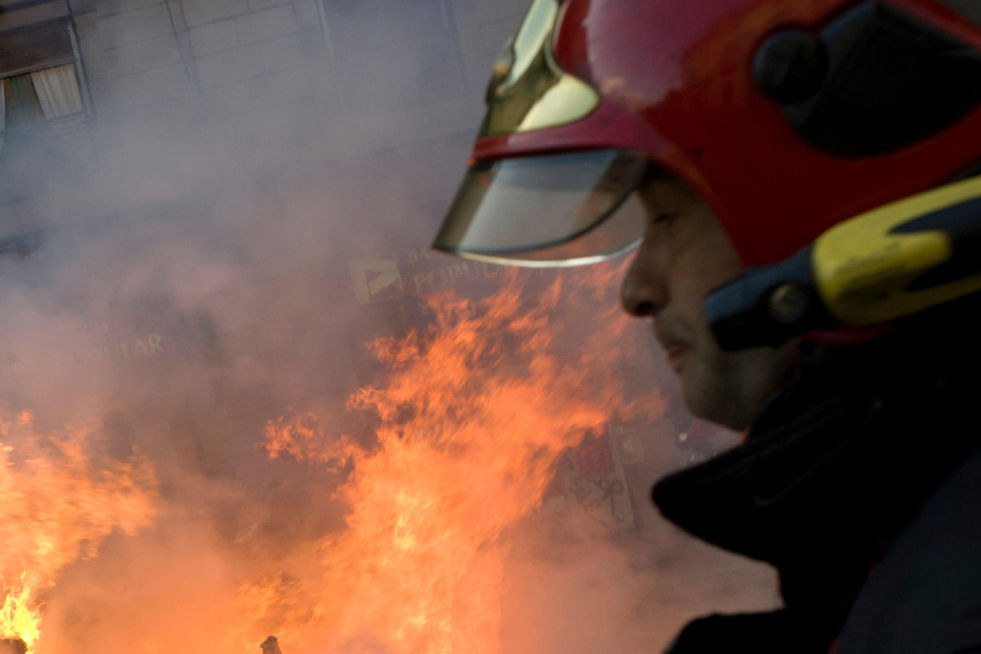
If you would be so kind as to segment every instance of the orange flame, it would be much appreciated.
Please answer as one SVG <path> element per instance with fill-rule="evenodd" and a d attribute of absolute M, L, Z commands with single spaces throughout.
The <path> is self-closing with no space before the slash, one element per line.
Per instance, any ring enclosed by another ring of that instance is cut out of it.
<path fill-rule="evenodd" d="M 339 469 L 350 462 L 354 470 L 338 494 L 350 507 L 345 530 L 321 541 L 325 574 L 323 594 L 315 610 L 321 631 L 330 635 L 326 646 L 354 654 L 383 651 L 395 654 L 496 654 L 500 649 L 502 571 L 509 547 L 508 530 L 537 510 L 561 453 L 608 420 L 616 408 L 627 409 L 615 382 L 611 363 L 631 354 L 624 321 L 608 296 L 616 269 L 567 273 L 537 294 L 524 292 L 534 280 L 526 274 L 513 274 L 501 291 L 478 303 L 442 295 L 429 303 L 436 316 L 432 328 L 400 339 L 381 339 L 373 347 L 392 372 L 384 384 L 362 389 L 351 398 L 350 408 L 373 411 L 380 420 L 375 443 L 367 445 L 350 436 L 334 437 L 314 414 L 306 413 L 268 423 L 265 444 L 271 458 L 285 453 L 297 458 L 323 462 Z M 600 330 L 561 344 L 556 336 L 582 327 L 583 322 L 602 325 Z M 595 312 L 587 322 L 579 319 L 586 310 Z"/>
<path fill-rule="evenodd" d="M 11 419 L 0 414 L 0 543 L 0 590 L 4 597 L 0 617 L 0 638 L 22 638 L 32 651 L 41 637 L 42 593 L 56 584 L 59 572 L 75 559 L 94 557 L 102 541 L 116 529 L 130 535 L 149 524 L 154 513 L 152 471 L 145 461 L 137 457 L 127 462 L 113 461 L 98 465 L 85 453 L 93 438 L 93 431 L 81 425 L 47 433 L 38 429 L 33 415 L 25 410 Z"/>

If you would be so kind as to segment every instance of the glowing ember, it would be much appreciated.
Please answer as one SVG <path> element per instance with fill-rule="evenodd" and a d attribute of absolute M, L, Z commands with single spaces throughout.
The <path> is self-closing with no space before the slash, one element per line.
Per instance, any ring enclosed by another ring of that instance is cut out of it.
<path fill-rule="evenodd" d="M 32 651 L 41 637 L 41 595 L 56 583 L 59 571 L 75 560 L 94 556 L 101 542 L 116 529 L 130 535 L 149 524 L 154 513 L 152 472 L 146 462 L 136 457 L 129 461 L 108 461 L 98 465 L 86 454 L 94 435 L 90 429 L 80 426 L 49 432 L 38 430 L 32 413 L 23 412 L 12 418 L 0 415 L 0 543 L 0 590 L 4 597 L 0 617 L 0 639 L 21 638 Z"/>
<path fill-rule="evenodd" d="M 336 437 L 311 413 L 285 418 L 268 424 L 265 444 L 271 457 L 287 454 L 341 468 L 350 462 L 354 470 L 338 495 L 348 504 L 347 529 L 322 541 L 325 580 L 317 611 L 321 632 L 330 635 L 326 646 L 353 653 L 386 651 L 401 654 L 496 654 L 499 650 L 501 584 L 510 529 L 538 508 L 560 454 L 609 419 L 614 410 L 624 411 L 610 365 L 617 356 L 631 356 L 623 324 L 609 295 L 615 270 L 605 269 L 602 274 L 577 272 L 537 293 L 522 292 L 530 277 L 516 274 L 496 295 L 476 303 L 442 296 L 430 303 L 436 319 L 427 332 L 377 342 L 373 347 L 392 372 L 383 385 L 360 390 L 351 400 L 351 408 L 373 411 L 380 419 L 376 442 L 366 446 L 349 436 Z M 600 334 L 572 334 L 573 343 L 558 344 L 557 336 L 598 322 L 606 327 Z M 570 325 L 557 318 L 563 314 L 577 317 Z M 283 638 L 283 649 L 291 652 L 294 644 Z M 588 321 L 578 319 L 588 310 L 595 311 Z"/>

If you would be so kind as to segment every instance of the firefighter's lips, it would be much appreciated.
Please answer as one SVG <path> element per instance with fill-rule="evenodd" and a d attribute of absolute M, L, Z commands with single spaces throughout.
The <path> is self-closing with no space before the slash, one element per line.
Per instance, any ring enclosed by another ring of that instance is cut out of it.
<path fill-rule="evenodd" d="M 677 372 L 679 372 L 681 361 L 684 356 L 690 349 L 690 345 L 685 341 L 673 335 L 668 333 L 669 328 L 659 328 L 655 324 L 655 336 L 664 351 L 667 361 L 672 368 Z"/>
<path fill-rule="evenodd" d="M 681 364 L 685 355 L 691 348 L 691 340 L 683 323 L 674 316 L 667 312 L 663 312 L 654 320 L 653 327 L 654 335 L 665 353 L 667 361 L 676 373 L 680 373 Z"/>
<path fill-rule="evenodd" d="M 677 343 L 665 345 L 664 348 L 668 363 L 677 371 L 680 366 L 681 360 L 684 355 L 689 349 L 687 345 Z"/>

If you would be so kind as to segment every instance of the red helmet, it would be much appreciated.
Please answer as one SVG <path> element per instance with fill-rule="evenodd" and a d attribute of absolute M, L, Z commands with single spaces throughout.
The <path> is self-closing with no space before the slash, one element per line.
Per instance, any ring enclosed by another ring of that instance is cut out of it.
<path fill-rule="evenodd" d="M 534 265 L 590 261 L 626 250 L 641 239 L 642 221 L 617 209 L 641 181 L 650 163 L 685 178 L 711 206 L 747 266 L 783 261 L 844 220 L 956 179 L 981 162 L 981 2 L 974 0 L 535 0 L 516 38 L 507 44 L 495 67 L 488 94 L 488 110 L 463 184 L 434 247 L 460 255 Z"/>

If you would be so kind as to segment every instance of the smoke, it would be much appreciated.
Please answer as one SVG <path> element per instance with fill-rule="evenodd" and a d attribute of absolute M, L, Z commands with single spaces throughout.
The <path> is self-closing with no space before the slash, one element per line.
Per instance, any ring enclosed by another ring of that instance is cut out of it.
<path fill-rule="evenodd" d="M 154 471 L 152 524 L 134 533 L 102 534 L 52 578 L 35 600 L 44 615 L 37 652 L 255 652 L 267 634 L 277 635 L 286 654 L 326 651 L 324 540 L 346 533 L 351 497 L 338 493 L 356 472 L 354 463 L 274 458 L 261 446 L 269 420 L 312 411 L 323 423 L 323 433 L 352 435 L 369 452 L 384 421 L 372 410 L 352 410 L 348 399 L 362 388 L 386 388 L 392 370 L 379 363 L 369 343 L 385 337 L 401 342 L 414 330 L 420 334 L 437 320 L 425 297 L 481 301 L 504 283 L 501 271 L 430 254 L 427 249 L 466 160 L 480 105 L 464 65 L 445 67 L 452 46 L 465 49 L 462 60 L 479 69 L 490 49 L 465 42 L 454 46 L 444 26 L 435 47 L 405 21 L 423 20 L 395 3 L 343 2 L 327 8 L 335 33 L 338 97 L 309 105 L 299 114 L 276 110 L 233 121 L 178 119 L 144 125 L 106 113 L 99 117 L 94 154 L 80 165 L 49 167 L 51 176 L 26 202 L 35 223 L 8 231 L 0 257 L 0 407 L 8 415 L 32 411 L 39 429 L 64 429 L 68 424 L 94 425 L 84 453 L 91 461 L 148 461 Z M 621 327 L 638 346 L 619 374 L 631 415 L 620 416 L 640 433 L 644 460 L 626 464 L 632 477 L 630 529 L 597 521 L 597 511 L 548 501 L 509 524 L 498 545 L 505 554 L 499 603 L 501 652 L 646 652 L 666 644 L 685 618 L 704 610 L 773 604 L 768 573 L 693 543 L 660 522 L 646 500 L 648 479 L 670 467 L 671 445 L 650 430 L 666 429 L 640 326 Z M 576 307 L 553 302 L 541 329 L 570 324 L 561 355 L 567 368 L 582 364 L 579 350 L 610 327 L 613 277 L 591 289 L 576 277 L 561 277 Z M 546 298 L 558 278 L 549 272 L 523 277 L 525 303 Z M 392 645 L 363 633 L 338 651 L 392 652 Z M 338 118 L 309 120 L 311 106 L 326 112 L 331 106 Z M 397 270 L 400 280 L 373 288 L 371 281 Z M 518 8 L 497 21 L 512 27 Z M 28 517 L 19 527 L 27 534 L 34 526 Z"/>

